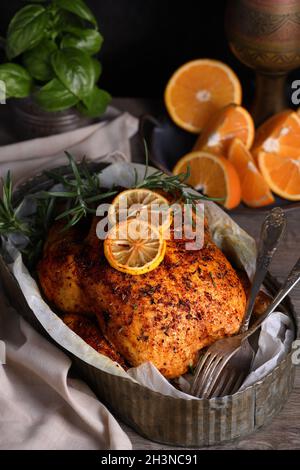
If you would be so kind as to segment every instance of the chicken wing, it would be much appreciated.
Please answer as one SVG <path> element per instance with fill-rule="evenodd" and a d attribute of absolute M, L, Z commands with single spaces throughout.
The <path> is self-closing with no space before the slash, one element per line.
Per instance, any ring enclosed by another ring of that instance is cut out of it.
<path fill-rule="evenodd" d="M 45 296 L 49 302 L 62 312 L 71 313 L 77 313 L 91 315 L 91 308 L 89 304 L 89 300 L 81 286 L 79 274 L 77 268 L 76 257 L 82 248 L 83 231 L 82 227 L 73 227 L 66 231 L 63 230 L 65 224 L 58 222 L 51 227 L 44 247 L 42 259 L 38 263 L 37 269 L 39 280 Z"/>

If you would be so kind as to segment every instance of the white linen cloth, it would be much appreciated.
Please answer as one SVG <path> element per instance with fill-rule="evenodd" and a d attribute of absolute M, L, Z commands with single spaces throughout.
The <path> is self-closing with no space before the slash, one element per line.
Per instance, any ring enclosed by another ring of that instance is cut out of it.
<path fill-rule="evenodd" d="M 35 331 L 8 303 L 0 286 L 0 339 L 2 343 L 0 360 L 7 363 L 0 365 L 0 449 L 47 450 L 97 450 L 101 449 L 122 450 L 128 450 L 132 448 L 130 441 L 115 419 L 101 403 L 86 384 L 79 380 L 70 377 L 69 372 L 71 361 L 65 354 Z"/>
<path fill-rule="evenodd" d="M 23 181 L 46 168 L 49 168 L 67 164 L 67 160 L 64 151 L 67 150 L 77 159 L 87 156 L 89 160 L 95 160 L 100 161 L 106 159 L 106 155 L 117 152 L 126 156 L 127 160 L 130 161 L 130 138 L 137 132 L 138 126 L 138 122 L 136 118 L 125 112 L 121 114 L 112 107 L 107 115 L 108 120 L 104 121 L 68 132 L 47 137 L 43 137 L 7 145 L 0 147 L 0 176 L 4 177 L 8 170 L 12 170 L 15 184 L 17 184 Z M 120 161 L 119 155 L 117 158 L 111 158 L 110 161 Z"/>

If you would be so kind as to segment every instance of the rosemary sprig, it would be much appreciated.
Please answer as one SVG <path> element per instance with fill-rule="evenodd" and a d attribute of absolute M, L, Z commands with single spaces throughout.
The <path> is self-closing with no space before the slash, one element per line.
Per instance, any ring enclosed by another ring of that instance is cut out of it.
<path fill-rule="evenodd" d="M 101 191 L 98 175 L 91 173 L 88 168 L 84 159 L 81 165 L 77 165 L 72 156 L 67 154 L 72 175 L 70 177 L 66 177 L 54 171 L 46 171 L 47 175 L 56 183 L 60 183 L 63 187 L 62 191 L 41 191 L 30 196 L 30 197 L 36 205 L 36 210 L 34 214 L 29 217 L 22 217 L 19 215 L 23 202 L 18 207 L 14 207 L 12 195 L 13 189 L 11 175 L 8 171 L 6 178 L 2 179 L 3 187 L 2 201 L 0 198 L 0 235 L 6 238 L 10 235 L 15 234 L 23 236 L 27 240 L 27 244 L 25 248 L 19 247 L 20 251 L 24 254 L 28 265 L 33 266 L 41 252 L 45 237 L 53 221 L 65 218 L 68 220 L 63 230 L 77 224 L 83 217 L 96 212 L 96 203 L 101 200 L 116 194 L 118 190 L 112 190 L 105 192 Z M 57 214 L 56 209 L 56 202 L 59 198 L 65 203 L 62 211 Z"/>
<path fill-rule="evenodd" d="M 139 183 L 137 183 L 137 172 L 136 175 L 135 188 L 160 189 L 171 194 L 184 203 L 190 204 L 194 210 L 196 203 L 202 200 L 220 201 L 224 199 L 208 197 L 200 193 L 191 192 L 191 188 L 187 183 L 191 173 L 190 170 L 190 166 L 188 166 L 186 171 L 177 175 L 166 175 L 163 171 L 159 170 L 149 175 L 148 173 L 149 169 L 149 151 L 145 140 L 144 139 L 145 155 L 145 172 L 143 180 Z"/>
<path fill-rule="evenodd" d="M 62 191 L 41 191 L 29 197 L 35 201 L 37 206 L 35 214 L 27 218 L 20 218 L 19 214 L 22 204 L 16 208 L 13 204 L 12 199 L 12 181 L 10 172 L 8 172 L 6 178 L 2 179 L 3 187 L 2 201 L 0 198 L 0 235 L 7 236 L 11 234 L 20 234 L 28 238 L 30 245 L 38 246 L 42 241 L 53 220 L 68 219 L 65 229 L 77 224 L 83 218 L 90 214 L 95 214 L 96 210 L 96 203 L 100 201 L 116 194 L 118 191 L 113 189 L 105 192 L 101 189 L 98 175 L 90 172 L 85 160 L 83 160 L 79 166 L 70 154 L 66 152 L 69 162 L 70 169 L 72 170 L 72 175 L 68 177 L 62 175 L 54 171 L 50 171 L 44 172 L 56 183 L 60 183 L 63 187 Z M 65 204 L 62 212 L 55 216 L 55 200 L 61 199 Z"/>
<path fill-rule="evenodd" d="M 20 213 L 22 208 L 23 202 L 17 207 L 14 207 L 12 195 L 13 190 L 11 175 L 9 171 L 5 179 L 2 178 L 3 189 L 2 200 L 0 198 L 0 235 L 7 239 L 9 235 L 13 234 L 22 236 L 26 242 L 26 247 L 19 247 L 20 251 L 25 255 L 28 265 L 32 266 L 38 258 L 41 252 L 45 235 L 53 221 L 54 203 L 54 198 L 50 198 L 36 201 L 36 211 L 34 216 L 26 217 L 21 217 Z"/>
<path fill-rule="evenodd" d="M 36 199 L 37 206 L 35 215 L 31 217 L 32 223 L 30 227 L 29 244 L 25 247 L 20 251 L 25 255 L 26 261 L 29 267 L 34 267 L 40 256 L 42 251 L 45 237 L 52 224 L 54 220 L 55 208 L 55 199 L 51 197 L 47 199 Z M 36 198 L 33 196 L 34 200 Z"/>
<path fill-rule="evenodd" d="M 12 180 L 9 170 L 5 179 L 1 178 L 3 189 L 2 199 L 0 199 L 0 235 L 5 235 L 13 233 L 21 233 L 27 236 L 31 236 L 31 230 L 28 224 L 24 222 L 19 218 L 18 214 L 21 206 L 14 208 L 12 202 Z"/>
<path fill-rule="evenodd" d="M 184 181 L 187 181 L 190 175 L 190 169 L 188 168 L 186 172 L 178 175 L 174 175 L 170 176 L 166 174 L 159 170 L 149 175 L 142 181 L 136 185 L 137 188 L 160 189 L 171 194 L 187 204 L 191 204 L 193 205 L 201 200 L 221 200 L 218 198 L 214 198 L 208 197 L 200 193 L 196 194 L 196 193 L 191 192 L 191 187 Z"/>
<path fill-rule="evenodd" d="M 45 191 L 39 194 L 38 198 L 61 198 L 66 200 L 66 205 L 65 210 L 56 217 L 56 221 L 66 218 L 69 220 L 64 227 L 64 231 L 77 224 L 83 218 L 91 214 L 96 214 L 96 202 L 110 197 L 117 194 L 117 190 L 112 190 L 105 192 L 101 190 L 99 178 L 96 174 L 91 174 L 84 158 L 80 165 L 77 165 L 73 157 L 67 152 L 65 152 L 68 158 L 70 167 L 72 171 L 72 177 L 65 177 L 53 171 L 47 171 L 46 174 L 57 183 L 63 184 L 63 191 L 59 192 L 49 191 Z"/>
<path fill-rule="evenodd" d="M 29 196 L 36 202 L 36 213 L 29 217 L 24 217 L 20 215 L 23 202 L 16 208 L 13 203 L 12 192 L 12 179 L 9 171 L 3 182 L 3 195 L 0 201 L 0 236 L 7 237 L 11 234 L 19 234 L 24 236 L 28 241 L 26 248 L 21 250 L 25 255 L 29 264 L 33 264 L 40 254 L 44 240 L 49 228 L 54 220 L 67 219 L 64 230 L 68 229 L 90 214 L 95 214 L 98 202 L 117 194 L 118 190 L 113 188 L 105 192 L 101 188 L 98 174 L 91 173 L 84 159 L 79 166 L 70 154 L 66 152 L 71 172 L 71 176 L 64 176 L 54 170 L 45 172 L 54 182 L 62 185 L 62 191 L 43 191 Z M 189 205 L 193 211 L 200 200 L 220 200 L 216 198 L 209 198 L 199 193 L 192 193 L 190 187 L 186 182 L 190 175 L 189 167 L 185 173 L 169 176 L 159 170 L 149 175 L 149 167 L 148 163 L 149 159 L 147 146 L 145 142 L 145 149 L 146 163 L 144 176 L 142 181 L 138 183 L 137 171 L 134 187 L 161 190 L 171 194 L 179 201 Z M 64 202 L 63 208 L 58 211 L 56 201 Z"/>

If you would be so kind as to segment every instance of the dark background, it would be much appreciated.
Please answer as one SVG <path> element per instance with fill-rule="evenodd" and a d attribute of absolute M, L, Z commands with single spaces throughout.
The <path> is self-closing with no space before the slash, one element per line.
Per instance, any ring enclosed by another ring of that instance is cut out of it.
<path fill-rule="evenodd" d="M 246 102 L 251 97 L 253 89 L 253 73 L 240 64 L 231 54 L 227 44 L 223 22 L 226 0 L 197 1 L 185 0 L 179 2 L 164 0 L 87 0 L 87 4 L 94 12 L 99 22 L 100 30 L 104 37 L 104 44 L 100 54 L 103 65 L 103 73 L 100 84 L 115 96 L 161 97 L 168 78 L 177 67 L 189 60 L 204 57 L 220 59 L 232 66 L 242 80 Z M 0 35 L 5 36 L 8 24 L 14 13 L 21 7 L 31 2 L 21 0 L 0 0 Z"/>
<path fill-rule="evenodd" d="M 161 0 L 88 0 L 86 2 L 95 14 L 99 22 L 100 30 L 104 37 L 104 44 L 100 54 L 103 65 L 103 73 L 101 81 L 101 85 L 116 96 L 161 97 L 167 80 L 175 69 L 188 60 L 204 57 L 220 59 L 232 66 L 242 79 L 248 92 L 251 85 L 252 72 L 244 68 L 232 55 L 229 50 L 224 30 L 223 18 L 226 1 L 222 0 L 199 1 L 184 0 L 180 2 Z M 1 0 L 0 5 L 0 35 L 5 36 L 8 24 L 14 13 L 21 7 L 30 2 L 22 0 Z"/>

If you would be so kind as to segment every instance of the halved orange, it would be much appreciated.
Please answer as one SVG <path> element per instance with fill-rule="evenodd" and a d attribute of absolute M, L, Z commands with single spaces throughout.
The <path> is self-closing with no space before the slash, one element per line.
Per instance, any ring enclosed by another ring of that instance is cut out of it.
<path fill-rule="evenodd" d="M 202 150 L 217 155 L 226 156 L 227 151 L 230 144 L 234 138 L 239 138 L 244 144 L 246 148 L 250 148 L 253 142 L 255 130 L 253 119 L 246 109 L 240 106 L 230 104 L 215 113 L 204 128 L 195 145 L 194 150 Z"/>
<path fill-rule="evenodd" d="M 286 110 L 270 118 L 257 129 L 252 151 L 253 156 L 257 159 L 260 152 L 275 153 L 283 155 L 291 148 L 300 148 L 300 119 L 299 115 L 291 110 Z"/>
<path fill-rule="evenodd" d="M 236 138 L 232 142 L 229 148 L 228 155 L 228 159 L 234 166 L 240 178 L 241 186 L 242 201 L 250 207 L 259 207 L 268 205 L 274 203 L 274 198 L 264 178 L 258 169 L 256 164 L 250 152 L 246 147 L 241 140 Z"/>
<path fill-rule="evenodd" d="M 285 152 L 284 157 L 282 154 L 269 152 L 260 152 L 258 156 L 258 162 L 261 172 L 272 191 L 285 199 L 296 201 L 300 200 L 300 149 L 290 148 L 290 150 Z"/>
<path fill-rule="evenodd" d="M 219 61 L 207 59 L 199 59 L 187 63 L 179 68 L 171 77 L 166 87 L 165 94 L 165 104 L 170 116 L 177 125 L 186 130 L 195 133 L 199 133 L 203 128 L 211 116 L 219 109 L 231 103 L 241 104 L 242 95 L 241 86 L 238 78 L 231 68 Z"/>
<path fill-rule="evenodd" d="M 202 151 L 196 151 L 188 154 L 180 159 L 174 167 L 173 172 L 176 175 L 185 172 L 190 168 L 190 176 L 187 182 L 196 189 L 200 190 L 206 195 L 213 198 L 220 198 L 219 202 L 224 205 L 227 209 L 231 209 L 239 205 L 241 198 L 241 189 L 239 177 L 233 165 L 228 160 L 223 157 L 219 157 Z"/>
<path fill-rule="evenodd" d="M 107 260 L 112 267 L 117 270 L 127 274 L 136 275 L 144 274 L 149 272 L 156 268 L 162 261 L 164 257 L 166 249 L 166 243 L 161 232 L 147 222 L 136 219 L 129 219 L 116 224 L 108 233 L 104 243 L 104 253 Z"/>

